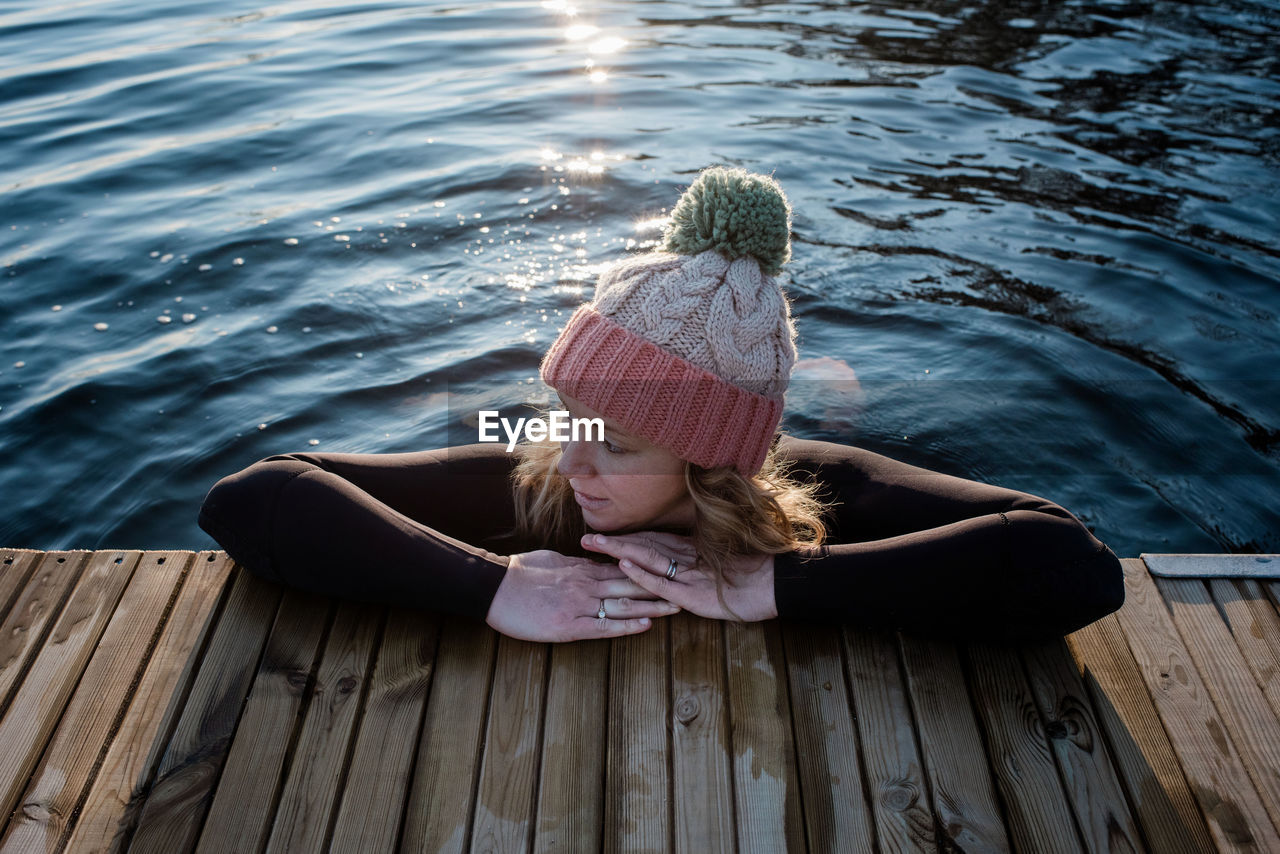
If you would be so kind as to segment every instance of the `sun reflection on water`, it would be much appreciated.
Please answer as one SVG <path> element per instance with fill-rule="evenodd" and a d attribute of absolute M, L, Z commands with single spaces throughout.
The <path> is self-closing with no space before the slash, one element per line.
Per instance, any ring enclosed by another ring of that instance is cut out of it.
<path fill-rule="evenodd" d="M 542 7 L 551 11 L 555 11 L 570 17 L 577 16 L 577 8 L 565 0 L 543 0 Z"/>
<path fill-rule="evenodd" d="M 658 230 L 664 227 L 668 221 L 669 216 L 660 216 L 646 219 L 636 222 L 633 227 L 634 231 L 641 233 Z"/>
<path fill-rule="evenodd" d="M 590 24 L 577 24 L 567 28 L 564 34 L 566 39 L 570 41 L 582 41 L 594 35 L 600 31 L 598 26 Z"/>
<path fill-rule="evenodd" d="M 589 47 L 589 52 L 596 55 L 607 54 L 614 54 L 619 52 L 627 45 L 627 41 L 621 37 L 609 36 L 597 40 L 591 43 Z"/>

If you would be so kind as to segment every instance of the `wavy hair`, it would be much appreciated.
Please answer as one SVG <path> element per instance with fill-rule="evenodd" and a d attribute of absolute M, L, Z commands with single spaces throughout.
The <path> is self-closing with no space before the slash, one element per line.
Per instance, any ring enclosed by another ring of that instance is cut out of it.
<path fill-rule="evenodd" d="M 731 465 L 708 469 L 685 460 L 684 479 L 695 509 L 695 525 L 691 536 L 699 560 L 712 570 L 717 586 L 718 599 L 727 612 L 742 620 L 724 600 L 723 583 L 731 571 L 730 558 L 753 554 L 779 554 L 801 546 L 819 546 L 826 540 L 827 528 L 823 518 L 835 503 L 821 497 L 821 484 L 792 476 L 792 463 L 781 458 L 776 449 L 781 433 L 776 434 L 760 471 L 748 478 Z M 581 552 L 580 539 L 588 531 L 567 479 L 557 471 L 561 450 L 559 442 L 526 442 L 519 445 L 520 460 L 511 472 L 516 518 L 515 535 L 527 542 L 544 542 L 546 547 L 565 553 Z"/>

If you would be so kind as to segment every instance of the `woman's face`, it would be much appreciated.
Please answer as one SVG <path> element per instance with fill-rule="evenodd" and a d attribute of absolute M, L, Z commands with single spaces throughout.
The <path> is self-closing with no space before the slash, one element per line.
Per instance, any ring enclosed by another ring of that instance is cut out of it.
<path fill-rule="evenodd" d="M 694 506 L 684 482 L 684 462 L 665 449 L 618 429 L 617 425 L 570 397 L 560 394 L 560 402 L 573 418 L 602 418 L 605 424 L 604 441 L 581 440 L 561 442 L 561 455 L 556 469 L 570 482 L 586 523 L 593 530 L 604 532 L 642 530 L 664 526 L 693 528 L 695 519 Z"/>

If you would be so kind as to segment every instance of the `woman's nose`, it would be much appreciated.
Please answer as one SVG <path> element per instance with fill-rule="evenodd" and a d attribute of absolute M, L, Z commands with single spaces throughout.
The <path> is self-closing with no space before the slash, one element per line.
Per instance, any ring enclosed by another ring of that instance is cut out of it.
<path fill-rule="evenodd" d="M 571 441 L 561 443 L 561 455 L 557 464 L 557 472 L 564 477 L 588 475 L 594 473 L 589 459 L 589 443 L 584 441 Z"/>

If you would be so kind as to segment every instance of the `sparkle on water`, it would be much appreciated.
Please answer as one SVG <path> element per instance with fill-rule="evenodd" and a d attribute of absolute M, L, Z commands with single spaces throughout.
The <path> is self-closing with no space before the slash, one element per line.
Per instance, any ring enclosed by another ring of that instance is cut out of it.
<path fill-rule="evenodd" d="M 1008 485 L 1062 502 L 1124 556 L 1144 551 L 1280 550 L 1279 390 L 1267 369 L 1280 351 L 1280 241 L 1277 24 L 1268 4 L 1233 0 L 1195 6 L 940 4 L 707 3 L 313 4 L 290 0 L 268 7 L 234 1 L 214 12 L 145 1 L 102 15 L 80 4 L 17 7 L 1 16 L 0 183 L 0 315 L 6 319 L 0 375 L 0 546 L 205 548 L 194 510 L 212 481 L 263 456 L 322 444 L 325 451 L 398 451 L 475 441 L 474 411 L 547 401 L 534 375 L 542 352 L 609 262 L 658 246 L 672 204 L 703 166 L 733 164 L 776 176 L 793 202 L 793 259 L 784 278 L 800 337 L 784 427 L 798 435 L 855 443 L 927 468 Z"/>

